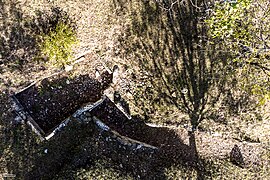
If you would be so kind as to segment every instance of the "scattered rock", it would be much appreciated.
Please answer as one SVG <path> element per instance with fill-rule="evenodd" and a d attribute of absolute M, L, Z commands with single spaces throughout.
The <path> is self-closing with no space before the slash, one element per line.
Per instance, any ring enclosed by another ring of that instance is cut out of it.
<path fill-rule="evenodd" d="M 238 166 L 243 168 L 244 162 L 244 160 L 240 149 L 238 145 L 235 144 L 230 153 L 230 161 L 234 164 Z"/>
<path fill-rule="evenodd" d="M 65 71 L 68 72 L 72 70 L 73 68 L 73 66 L 71 65 L 66 65 L 65 67 Z"/>

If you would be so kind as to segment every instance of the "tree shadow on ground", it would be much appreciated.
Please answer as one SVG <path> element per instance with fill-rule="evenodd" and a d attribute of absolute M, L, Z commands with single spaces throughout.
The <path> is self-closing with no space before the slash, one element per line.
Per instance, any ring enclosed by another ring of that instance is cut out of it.
<path fill-rule="evenodd" d="M 133 10 L 132 25 L 126 34 L 130 36 L 124 37 L 121 41 L 126 53 L 134 53 L 137 60 L 138 58 L 140 68 L 145 70 L 150 74 L 147 76 L 149 87 L 142 90 L 140 95 L 144 102 L 151 102 L 152 107 L 147 104 L 142 104 L 139 108 L 143 107 L 151 108 L 156 112 L 157 106 L 167 106 L 172 105 L 177 107 L 182 111 L 190 115 L 190 118 L 194 120 L 202 120 L 204 115 L 208 115 L 205 110 L 206 103 L 214 104 L 224 92 L 219 89 L 228 89 L 234 84 L 224 78 L 227 72 L 220 72 L 219 66 L 223 68 L 230 68 L 227 63 L 225 57 L 221 54 L 216 54 L 214 46 L 206 51 L 204 46 L 206 42 L 203 38 L 204 34 L 198 23 L 198 17 L 194 17 L 195 7 L 191 6 L 189 1 L 182 1 L 187 4 L 175 4 L 171 8 L 171 4 L 152 4 L 148 1 L 137 1 L 134 3 L 140 3 L 141 8 L 131 7 L 134 1 L 127 4 L 117 1 L 115 1 L 116 6 L 127 7 Z M 114 162 L 123 162 L 125 168 L 130 172 L 135 172 L 134 177 L 139 173 L 146 178 L 153 172 L 153 176 L 160 177 L 164 177 L 164 169 L 175 164 L 185 164 L 188 160 L 192 160 L 188 166 L 196 163 L 193 158 L 197 159 L 196 150 L 195 138 L 191 133 L 189 145 L 185 144 L 178 135 L 167 128 L 157 128 L 145 126 L 144 124 L 136 123 L 133 128 L 130 128 L 130 132 L 125 132 L 129 137 L 154 145 L 160 148 L 157 158 L 146 159 L 144 164 L 146 168 L 140 166 L 140 162 L 145 160 L 137 155 L 131 156 L 134 151 L 119 153 L 120 149 L 115 150 L 112 146 L 105 144 L 106 138 L 101 141 L 96 140 L 93 147 L 97 147 L 96 151 L 109 157 L 114 158 Z M 79 130 L 70 131 L 71 138 L 66 138 L 67 144 L 63 143 L 61 139 L 44 143 L 36 152 L 29 177 L 33 179 L 43 176 L 49 178 L 53 177 L 67 165 L 75 163 L 74 154 L 84 152 L 80 149 L 83 139 L 79 137 L 83 131 Z M 18 171 L 15 167 L 14 162 L 9 164 L 12 173 Z M 217 92 L 209 91 L 210 87 L 217 85 Z M 83 157 L 90 156 L 92 151 L 95 151 L 90 149 Z M 134 34 L 139 37 L 136 42 L 131 38 Z M 49 147 L 48 153 L 53 152 L 47 156 L 43 150 Z M 212 56 L 216 61 L 209 61 L 208 56 Z M 203 174 L 203 170 L 197 168 L 199 173 Z M 214 101 L 209 102 L 210 96 Z M 150 112 L 145 108 L 146 113 Z M 91 133 L 84 136 L 91 136 Z M 27 138 L 21 142 L 27 141 Z M 124 9 L 120 9 L 124 13 Z"/>
<path fill-rule="evenodd" d="M 1 137 L 0 146 L 0 158 L 1 156 L 0 165 L 1 173 L 7 173 L 16 175 L 15 179 L 23 177 L 25 173 L 31 169 L 33 159 L 33 155 L 38 147 L 37 140 L 35 135 L 29 127 L 25 124 L 23 125 L 14 123 L 15 115 L 11 110 L 12 108 L 12 103 L 10 99 L 7 95 L 8 93 L 6 92 L 0 95 L 0 101 L 4 102 L 0 104 L 1 109 L 0 116 L 0 122 L 1 126 L 0 131 L 0 139 Z"/>
<path fill-rule="evenodd" d="M 39 144 L 39 148 L 37 152 L 33 156 L 33 163 L 32 167 L 29 171 L 25 171 L 24 176 L 23 174 L 24 179 L 51 179 L 55 178 L 57 173 L 65 166 L 69 165 L 71 166 L 73 161 L 76 162 L 81 160 L 79 159 L 74 159 L 76 152 L 80 149 L 81 145 L 86 141 L 86 137 L 92 137 L 94 131 L 93 124 L 82 124 L 75 120 L 70 122 L 68 126 L 63 131 L 59 133 L 48 141 L 45 141 Z M 92 157 L 92 154 L 88 154 L 88 156 Z M 84 163 L 88 163 L 88 161 L 83 161 Z M 90 158 L 85 156 L 84 159 Z"/>
<path fill-rule="evenodd" d="M 207 28 L 205 25 L 204 20 L 207 16 L 208 3 L 202 0 L 195 2 L 186 0 L 182 1 L 165 0 L 163 1 L 146 1 L 114 0 L 112 7 L 116 12 L 119 17 L 128 17 L 124 33 L 119 38 L 120 45 L 117 48 L 122 50 L 121 55 L 127 58 L 131 63 L 134 62 L 132 69 L 136 72 L 138 76 L 134 78 L 134 82 L 138 84 L 135 94 L 135 104 L 144 111 L 145 117 L 155 118 L 155 112 L 169 111 L 175 114 L 183 113 L 188 115 L 192 127 L 195 128 L 205 119 L 211 119 L 216 122 L 226 124 L 228 117 L 239 115 L 241 112 L 255 109 L 255 105 L 248 95 L 240 89 L 238 83 L 239 79 L 235 76 L 237 65 L 233 62 L 227 60 L 230 54 L 215 49 L 222 49 L 219 44 L 210 44 L 207 35 Z M 195 138 L 191 133 L 190 144 L 196 149 Z M 169 113 L 162 119 L 168 119 Z M 171 137 L 168 132 L 166 136 Z M 181 121 L 180 118 L 175 121 Z M 176 107 L 177 111 L 173 111 Z"/>
<path fill-rule="evenodd" d="M 121 45 L 118 48 L 124 49 L 123 54 L 135 63 L 144 78 L 133 80 L 138 84 L 144 82 L 144 87 L 138 86 L 135 100 L 136 105 L 143 109 L 146 115 L 152 114 L 157 111 L 169 110 L 172 107 L 178 108 L 179 112 L 187 114 L 191 120 L 191 124 L 195 127 L 203 120 L 208 118 L 221 123 L 226 123 L 223 118 L 218 118 L 221 111 L 216 105 L 222 103 L 222 111 L 229 115 L 234 115 L 243 111 L 254 109 L 254 104 L 252 107 L 250 96 L 242 92 L 237 85 L 238 77 L 234 77 L 237 64 L 227 60 L 230 54 L 215 49 L 221 49 L 219 44 L 210 44 L 207 35 L 207 28 L 203 22 L 207 15 L 207 3 L 201 0 L 194 4 L 189 1 L 160 1 L 156 2 L 152 1 L 140 1 L 134 2 L 126 0 L 122 1 L 114 0 L 114 7 L 119 16 L 128 14 L 131 20 L 124 33 L 119 39 Z"/>
<path fill-rule="evenodd" d="M 205 175 L 209 176 L 210 172 L 205 169 L 206 165 L 203 159 L 200 159 L 197 151 L 194 132 L 187 133 L 186 129 L 182 131 L 165 127 L 152 127 L 147 125 L 137 116 L 133 116 L 131 120 L 126 120 L 126 122 L 121 124 L 121 128 L 116 128 L 120 134 L 138 141 L 154 146 L 159 149 L 151 155 L 145 154 L 143 150 L 139 153 L 132 151 L 130 157 L 131 158 L 127 160 L 125 156 L 116 160 L 124 164 L 131 174 L 135 177 L 139 177 L 145 179 L 165 178 L 166 176 L 164 171 L 168 168 L 175 165 L 180 165 L 184 168 L 188 168 L 197 172 L 197 178 L 202 179 Z M 109 120 L 104 122 L 111 127 L 115 126 L 115 123 L 111 123 Z M 108 154 L 112 154 L 111 157 L 116 157 L 120 151 L 115 151 L 117 152 Z M 188 138 L 189 143 L 187 143 L 187 139 L 182 138 Z M 144 158 L 140 157 L 143 156 Z"/>
<path fill-rule="evenodd" d="M 35 64 L 39 61 L 45 61 L 47 58 L 42 56 L 40 50 L 41 40 L 40 35 L 44 34 L 48 34 L 50 31 L 55 30 L 57 23 L 62 22 L 68 24 L 72 29 L 76 29 L 76 25 L 71 19 L 66 12 L 57 7 L 53 7 L 48 11 L 36 11 L 34 17 L 29 17 L 28 15 L 24 14 L 20 4 L 15 1 L 11 1 L 5 2 L 1 1 L 0 6 L 1 10 L 0 15 L 2 17 L 0 29 L 0 72 L 3 71 L 3 66 L 6 69 L 15 70 L 17 69 L 22 70 L 24 66 L 29 65 Z"/>

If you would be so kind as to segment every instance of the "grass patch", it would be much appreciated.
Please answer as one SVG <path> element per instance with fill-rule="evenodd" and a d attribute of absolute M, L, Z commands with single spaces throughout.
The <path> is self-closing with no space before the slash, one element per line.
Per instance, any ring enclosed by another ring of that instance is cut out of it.
<path fill-rule="evenodd" d="M 74 32 L 73 31 L 69 26 L 61 22 L 56 25 L 56 27 L 55 31 L 51 31 L 48 35 L 44 34 L 42 37 L 43 41 L 41 47 L 41 51 L 44 55 L 48 56 L 49 60 L 48 63 L 51 65 L 59 67 L 69 64 L 72 62 L 73 54 L 72 47 L 78 42 Z"/>
<path fill-rule="evenodd" d="M 52 8 L 52 14 L 44 16 L 39 11 L 39 18 L 38 16 L 39 21 L 38 30 L 40 34 L 40 42 L 39 46 L 41 51 L 41 54 L 48 58 L 48 64 L 54 66 L 58 67 L 62 67 L 66 65 L 71 63 L 74 57 L 73 48 L 78 42 L 76 35 L 76 26 L 74 22 L 70 19 L 66 12 L 63 11 L 59 8 Z"/>

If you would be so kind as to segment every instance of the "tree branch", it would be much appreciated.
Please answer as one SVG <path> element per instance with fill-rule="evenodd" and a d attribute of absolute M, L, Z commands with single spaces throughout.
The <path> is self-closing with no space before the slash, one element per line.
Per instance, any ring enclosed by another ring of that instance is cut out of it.
<path fill-rule="evenodd" d="M 270 76 L 270 74 L 266 72 L 266 71 L 270 72 L 270 68 L 264 66 L 256 62 L 246 62 L 244 63 L 249 64 L 257 67 L 263 70 L 265 74 L 268 74 L 266 75 Z"/>

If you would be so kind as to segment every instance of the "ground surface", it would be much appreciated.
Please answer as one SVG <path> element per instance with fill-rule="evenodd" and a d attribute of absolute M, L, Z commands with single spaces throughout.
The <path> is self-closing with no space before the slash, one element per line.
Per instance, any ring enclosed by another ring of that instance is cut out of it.
<path fill-rule="evenodd" d="M 101 0 L 85 1 L 34 1 L 28 0 L 24 1 L 10 1 L 0 2 L 2 11 L 0 15 L 0 32 L 1 38 L 0 51 L 0 113 L 1 117 L 0 126 L 0 173 L 14 173 L 18 179 L 22 179 L 30 172 L 29 177 L 37 177 L 40 173 L 49 178 L 61 179 L 73 177 L 79 179 L 87 178 L 91 179 L 140 179 L 142 175 L 153 174 L 152 178 L 173 179 L 202 177 L 203 171 L 205 178 L 224 179 L 269 179 L 269 153 L 270 133 L 269 118 L 269 105 L 255 109 L 255 113 L 248 110 L 237 113 L 233 116 L 228 116 L 222 104 L 214 110 L 220 112 L 216 119 L 226 119 L 226 125 L 210 118 L 202 122 L 199 130 L 195 134 L 195 141 L 191 139 L 185 127 L 188 126 L 188 116 L 173 108 L 165 108 L 162 104 L 157 108 L 154 100 L 150 102 L 151 107 L 146 106 L 148 102 L 142 94 L 153 97 L 158 93 L 150 91 L 142 91 L 159 84 L 146 82 L 150 76 L 140 69 L 136 60 L 141 56 L 141 50 L 151 49 L 150 45 L 140 44 L 140 38 L 144 39 L 146 44 L 151 40 L 137 36 L 145 33 L 130 34 L 129 29 L 136 26 L 142 28 L 140 21 L 145 12 L 138 12 L 131 7 L 141 10 L 138 2 Z M 19 91 L 34 81 L 58 71 L 59 69 L 47 66 L 44 62 L 34 60 L 38 52 L 32 33 L 26 23 L 35 20 L 35 10 L 46 11 L 55 6 L 60 7 L 74 17 L 78 27 L 78 37 L 80 44 L 74 50 L 77 57 L 86 52 L 91 52 L 86 59 L 74 66 L 74 75 L 94 74 L 96 68 L 101 69 L 105 66 L 111 69 L 115 63 L 120 67 L 117 83 L 113 83 L 106 92 L 110 97 L 116 89 L 129 103 L 132 114 L 142 115 L 144 121 L 162 125 L 163 126 L 150 128 L 140 127 L 140 131 L 124 134 L 136 139 L 164 149 L 163 159 L 175 159 L 173 163 L 162 165 L 163 158 L 159 163 L 145 157 L 121 150 L 106 142 L 106 137 L 99 136 L 99 132 L 92 132 L 90 127 L 83 127 L 71 126 L 70 130 L 49 142 L 40 142 L 37 137 L 28 126 L 12 123 L 14 118 L 9 97 L 13 93 Z M 203 166 L 185 165 L 186 160 L 177 156 L 182 153 L 182 158 L 184 153 L 190 150 L 191 142 L 196 143 L 196 148 Z M 240 147 L 246 164 L 245 168 L 241 168 L 230 163 L 228 155 L 236 143 Z M 147 29 L 154 31 L 146 31 L 147 37 L 156 33 L 153 22 Z M 132 46 L 124 43 L 125 49 L 121 44 L 126 37 Z M 127 50 L 136 55 L 124 55 Z M 75 128 L 89 129 L 85 133 Z M 53 164 L 52 168 L 48 168 L 48 164 Z M 151 169 L 152 164 L 158 165 Z M 151 52 L 146 58 L 151 58 Z M 134 15 L 134 20 L 130 14 Z M 44 153 L 47 148 L 48 153 Z"/>

